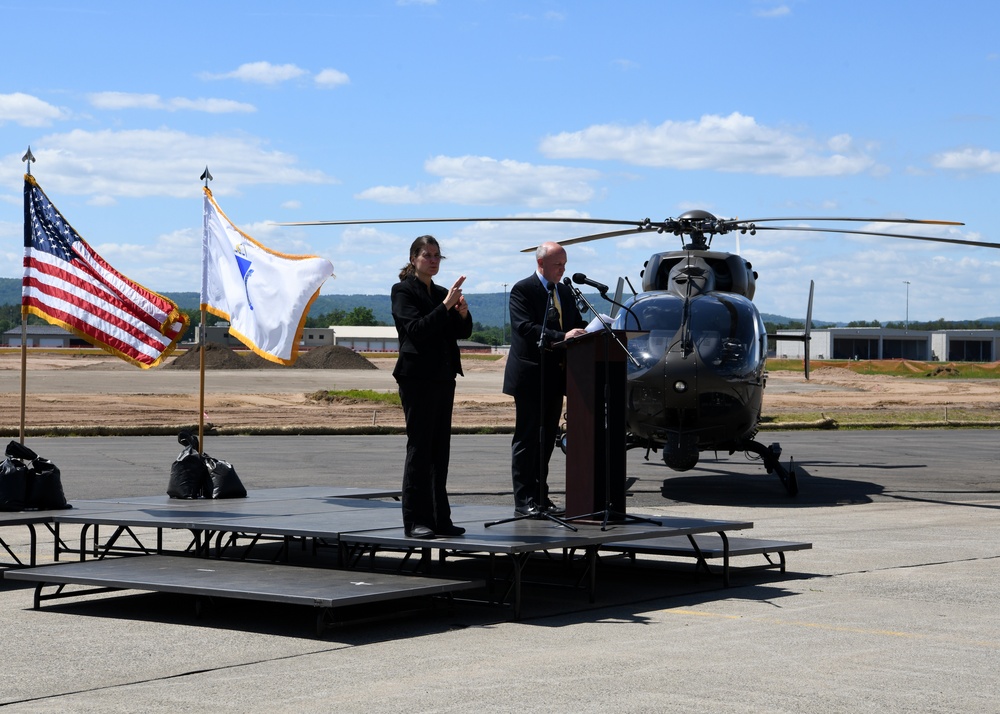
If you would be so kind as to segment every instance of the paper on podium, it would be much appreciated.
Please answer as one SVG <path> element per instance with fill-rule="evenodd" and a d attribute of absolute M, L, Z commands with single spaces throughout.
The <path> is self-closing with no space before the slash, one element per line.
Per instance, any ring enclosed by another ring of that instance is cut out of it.
<path fill-rule="evenodd" d="M 593 318 L 590 323 L 586 326 L 585 331 L 589 333 L 599 331 L 604 329 L 602 322 L 609 326 L 611 326 L 613 322 L 612 318 L 605 314 L 599 314 Z"/>

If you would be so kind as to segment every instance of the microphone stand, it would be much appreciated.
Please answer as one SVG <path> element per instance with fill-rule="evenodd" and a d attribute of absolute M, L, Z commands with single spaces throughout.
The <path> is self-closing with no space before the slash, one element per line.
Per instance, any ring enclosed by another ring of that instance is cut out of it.
<path fill-rule="evenodd" d="M 571 284 L 567 278 L 566 284 L 575 292 L 576 297 L 588 305 L 601 324 L 604 335 L 604 440 L 604 474 L 605 508 L 601 511 L 569 517 L 567 521 L 582 520 L 593 520 L 598 516 L 602 516 L 602 530 L 607 530 L 610 520 L 639 522 L 662 526 L 662 522 L 612 510 L 611 497 L 611 445 L 610 422 L 610 343 L 613 338 L 634 367 L 640 367 L 639 363 L 617 336 L 609 324 L 603 320 L 581 291 Z M 605 293 L 601 293 L 603 298 L 608 299 Z"/>
<path fill-rule="evenodd" d="M 575 532 L 579 530 L 566 521 L 550 513 L 545 509 L 547 476 L 544 480 L 542 475 L 547 473 L 547 465 L 545 451 L 545 408 L 546 404 L 545 379 L 545 367 L 547 339 L 545 330 L 549 319 L 550 311 L 554 310 L 554 295 L 557 288 L 555 283 L 548 283 L 551 287 L 547 292 L 547 300 L 538 342 L 540 376 L 539 374 L 540 399 L 539 404 L 541 415 L 539 425 L 538 462 L 538 486 L 537 511 L 483 524 L 485 528 L 501 524 L 528 519 L 546 519 Z"/>

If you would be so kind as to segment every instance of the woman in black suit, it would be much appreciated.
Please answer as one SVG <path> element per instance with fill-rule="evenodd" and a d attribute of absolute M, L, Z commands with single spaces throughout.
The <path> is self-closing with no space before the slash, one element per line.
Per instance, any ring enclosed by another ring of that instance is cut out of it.
<path fill-rule="evenodd" d="M 402 487 L 402 513 L 407 537 L 426 538 L 461 535 L 465 530 L 453 524 L 446 489 L 456 374 L 463 374 L 457 340 L 469 338 L 472 331 L 473 321 L 461 289 L 465 276 L 459 277 L 450 289 L 435 285 L 432 280 L 439 270 L 442 258 L 438 242 L 433 236 L 426 235 L 418 237 L 411 245 L 409 261 L 401 270 L 398 283 L 391 290 L 392 313 L 399 339 L 399 356 L 393 373 L 398 385 L 406 422 L 407 444 Z"/>

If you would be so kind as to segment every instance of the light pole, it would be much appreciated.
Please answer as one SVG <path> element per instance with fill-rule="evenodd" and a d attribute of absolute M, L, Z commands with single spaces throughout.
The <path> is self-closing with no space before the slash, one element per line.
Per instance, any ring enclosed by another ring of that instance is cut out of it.
<path fill-rule="evenodd" d="M 504 293 L 503 327 L 502 330 L 502 344 L 508 344 L 506 338 L 506 328 L 508 311 L 509 309 L 507 303 L 507 283 L 503 283 Z"/>
<path fill-rule="evenodd" d="M 904 331 L 908 333 L 908 298 L 910 281 L 903 281 L 906 286 L 906 303 L 905 324 Z"/>

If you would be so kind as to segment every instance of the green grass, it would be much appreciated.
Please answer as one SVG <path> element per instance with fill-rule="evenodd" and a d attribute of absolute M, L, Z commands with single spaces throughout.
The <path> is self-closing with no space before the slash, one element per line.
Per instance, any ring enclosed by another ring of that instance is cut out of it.
<path fill-rule="evenodd" d="M 870 409 L 844 408 L 834 408 L 816 411 L 778 412 L 762 415 L 762 428 L 779 428 L 790 425 L 812 425 L 817 428 L 884 428 L 891 426 L 906 428 L 921 426 L 936 426 L 995 427 L 1000 424 L 1000 405 L 990 405 L 981 407 L 941 407 L 917 409 L 874 408 Z"/>
<path fill-rule="evenodd" d="M 461 356 L 462 361 L 476 361 L 493 362 L 497 361 L 504 356 L 500 354 L 484 353 L 463 353 Z M 386 359 L 390 358 L 394 360 L 398 358 L 398 353 L 394 352 L 361 352 L 360 354 L 368 359 Z"/>
<path fill-rule="evenodd" d="M 1000 363 L 930 362 L 896 359 L 898 360 L 811 360 L 810 365 L 812 370 L 828 367 L 847 369 L 858 374 L 869 375 L 884 375 L 917 378 L 954 379 L 1000 379 Z M 803 372 L 803 361 L 792 359 L 768 359 L 767 366 L 770 371 L 780 371 Z"/>
<path fill-rule="evenodd" d="M 400 406 L 401 402 L 398 392 L 380 392 L 373 390 L 321 390 L 306 396 L 313 401 L 359 403 L 365 402 L 393 406 Z"/>

